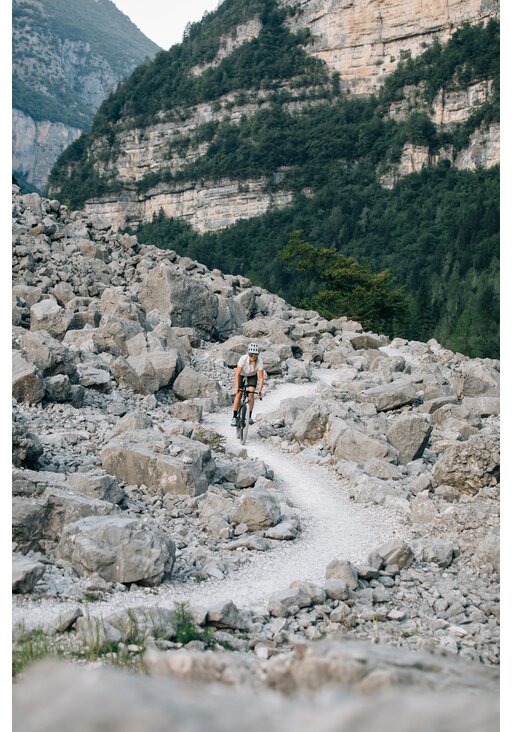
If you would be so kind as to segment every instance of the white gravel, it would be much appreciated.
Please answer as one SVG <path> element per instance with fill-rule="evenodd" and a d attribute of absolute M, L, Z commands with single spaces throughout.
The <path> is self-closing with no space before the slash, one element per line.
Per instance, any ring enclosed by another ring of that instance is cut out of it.
<path fill-rule="evenodd" d="M 286 588 L 295 580 L 306 580 L 321 584 L 325 578 L 325 567 L 334 558 L 343 558 L 356 563 L 364 561 L 371 551 L 391 538 L 409 538 L 400 516 L 387 508 L 352 503 L 346 496 L 345 484 L 333 471 L 301 459 L 300 455 L 285 453 L 273 448 L 256 436 L 256 425 L 249 434 L 246 447 L 249 457 L 262 459 L 274 472 L 276 482 L 298 512 L 302 523 L 302 531 L 296 540 L 281 542 L 275 549 L 265 552 L 254 551 L 249 562 L 224 579 L 162 586 L 155 588 L 139 588 L 113 595 L 107 601 L 88 604 L 87 610 L 90 615 L 105 615 L 119 609 L 143 604 L 172 607 L 175 601 L 187 600 L 193 605 L 205 607 L 221 601 L 233 600 L 238 607 L 253 607 L 263 604 L 273 592 Z M 23 621 L 28 628 L 43 624 L 59 610 L 77 602 L 50 600 L 30 602 L 13 608 L 13 624 Z M 282 384 L 256 404 L 254 416 L 274 410 L 282 400 L 314 393 L 319 384 Z M 204 423 L 226 436 L 228 445 L 239 444 L 230 423 L 231 410 L 219 414 L 211 414 Z M 328 385 L 337 374 L 334 370 L 327 372 L 318 370 L 316 376 Z"/>

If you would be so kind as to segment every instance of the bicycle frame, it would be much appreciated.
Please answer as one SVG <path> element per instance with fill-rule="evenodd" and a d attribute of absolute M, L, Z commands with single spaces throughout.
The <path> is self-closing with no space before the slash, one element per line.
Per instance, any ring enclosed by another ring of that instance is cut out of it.
<path fill-rule="evenodd" d="M 238 388 L 238 392 L 242 392 L 242 397 L 237 416 L 236 434 L 242 444 L 246 443 L 249 427 L 248 400 L 249 392 L 246 384 L 242 387 Z"/>

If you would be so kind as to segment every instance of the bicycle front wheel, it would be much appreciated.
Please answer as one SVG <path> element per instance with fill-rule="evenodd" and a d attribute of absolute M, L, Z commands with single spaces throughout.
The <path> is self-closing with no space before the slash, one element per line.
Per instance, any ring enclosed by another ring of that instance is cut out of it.
<path fill-rule="evenodd" d="M 242 444 L 245 444 L 247 438 L 249 426 L 249 417 L 247 407 L 244 405 L 242 408 L 243 412 L 241 416 L 241 429 L 240 440 Z"/>

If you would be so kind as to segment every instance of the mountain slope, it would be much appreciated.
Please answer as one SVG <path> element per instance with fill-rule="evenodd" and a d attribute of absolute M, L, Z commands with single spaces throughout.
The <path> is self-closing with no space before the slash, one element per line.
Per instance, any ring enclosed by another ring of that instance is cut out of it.
<path fill-rule="evenodd" d="M 155 55 L 159 47 L 144 36 L 132 22 L 109 0 L 14 0 L 13 8 L 13 168 L 23 174 L 33 185 L 44 186 L 50 168 L 60 152 L 84 130 L 89 128 L 96 110 L 107 94 L 142 61 Z M 42 153 L 34 148 L 43 145 Z"/>
<path fill-rule="evenodd" d="M 146 225 L 141 237 L 147 242 L 171 246 L 225 270 L 240 271 L 296 302 L 314 294 L 317 283 L 286 274 L 277 256 L 293 230 L 299 227 L 313 244 L 335 247 L 346 254 L 367 260 L 375 268 L 387 266 L 410 294 L 409 314 L 404 322 L 387 324 L 391 332 L 408 337 L 438 337 L 449 346 L 474 355 L 497 355 L 497 205 L 499 149 L 499 27 L 493 3 L 449 2 L 436 25 L 428 26 L 429 19 L 406 17 L 412 9 L 402 5 L 408 33 L 390 37 L 391 17 L 384 17 L 378 33 L 368 17 L 369 66 L 359 68 L 366 83 L 350 85 L 355 72 L 356 44 L 364 29 L 362 19 L 355 30 L 349 23 L 341 29 L 352 51 L 351 64 L 338 63 L 335 52 L 320 62 L 322 40 L 309 33 L 320 4 L 315 1 L 282 4 L 228 0 L 191 29 L 184 42 L 139 69 L 99 108 L 91 132 L 65 151 L 51 174 L 51 190 L 61 198 L 106 216 L 115 228 Z M 367 5 L 361 1 L 325 10 L 335 26 L 344 11 Z"/>

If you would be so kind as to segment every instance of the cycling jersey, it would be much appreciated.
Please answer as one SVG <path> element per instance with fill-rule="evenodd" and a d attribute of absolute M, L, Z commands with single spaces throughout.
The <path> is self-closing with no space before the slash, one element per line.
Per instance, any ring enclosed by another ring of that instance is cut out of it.
<path fill-rule="evenodd" d="M 264 369 L 263 360 L 259 355 L 254 365 L 250 363 L 248 354 L 246 354 L 239 359 L 237 366 L 241 369 L 241 374 L 244 376 L 252 376 L 257 374 L 257 372 Z"/>

